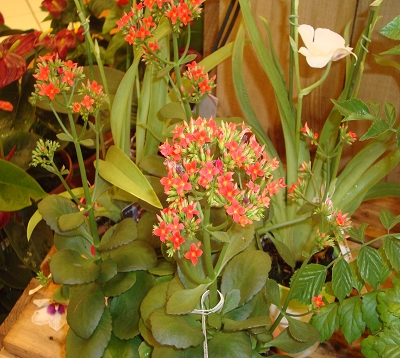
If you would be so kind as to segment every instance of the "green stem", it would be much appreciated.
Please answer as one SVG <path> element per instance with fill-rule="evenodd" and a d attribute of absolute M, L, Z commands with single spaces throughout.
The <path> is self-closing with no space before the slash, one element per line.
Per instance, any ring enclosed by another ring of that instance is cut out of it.
<path fill-rule="evenodd" d="M 290 226 L 305 221 L 311 217 L 311 214 L 304 214 L 306 215 L 299 216 L 295 219 L 286 221 L 285 222 L 273 225 L 259 229 L 257 232 L 260 235 L 262 235 L 277 229 Z"/>
<path fill-rule="evenodd" d="M 196 275 L 194 271 L 190 268 L 186 259 L 182 259 L 182 258 L 178 256 L 179 260 L 180 258 L 179 262 L 181 263 L 181 267 L 180 267 L 184 275 L 194 282 L 194 283 L 201 284 L 207 284 L 211 283 L 211 280 L 209 279 L 203 279 Z"/>
<path fill-rule="evenodd" d="M 192 114 L 191 109 L 189 103 L 186 102 L 188 101 L 183 101 L 180 95 L 180 88 L 182 88 L 182 81 L 180 69 L 180 61 L 175 59 L 179 59 L 178 46 L 178 39 L 177 34 L 173 33 L 172 36 L 173 41 L 174 65 L 174 71 L 176 79 L 177 86 L 179 93 L 179 97 L 181 98 L 181 102 L 183 102 L 183 104 L 187 119 L 188 121 L 192 116 Z"/>
<path fill-rule="evenodd" d="M 203 249 L 204 247 L 203 253 L 204 255 L 206 272 L 208 277 L 213 280 L 215 279 L 215 274 L 212 262 L 211 241 L 211 237 L 210 233 L 206 230 L 206 227 L 208 227 L 210 222 L 210 205 L 207 203 L 204 208 L 203 213 L 204 216 L 203 221 Z"/>

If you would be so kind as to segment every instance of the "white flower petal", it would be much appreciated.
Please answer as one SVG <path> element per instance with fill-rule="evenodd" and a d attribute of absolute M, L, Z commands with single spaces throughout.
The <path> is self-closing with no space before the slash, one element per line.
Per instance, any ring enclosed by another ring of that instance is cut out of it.
<path fill-rule="evenodd" d="M 322 68 L 326 66 L 331 59 L 332 56 L 328 54 L 329 55 L 310 56 L 306 57 L 306 60 L 310 67 L 317 68 Z"/>
<path fill-rule="evenodd" d="M 298 52 L 305 56 L 308 64 L 312 67 L 317 68 L 321 68 L 326 66 L 330 60 L 335 61 L 340 59 L 350 54 L 355 55 L 351 52 L 352 48 L 348 46 L 346 48 L 344 38 L 338 34 L 328 29 L 322 28 L 318 28 L 315 30 L 309 25 L 303 24 L 298 27 L 298 31 L 306 47 L 301 47 Z"/>
<path fill-rule="evenodd" d="M 39 325 L 43 325 L 47 324 L 52 320 L 53 316 L 48 313 L 47 310 L 47 306 L 40 309 L 41 310 L 36 310 L 32 316 L 32 318 L 31 319 L 34 324 Z"/>
<path fill-rule="evenodd" d="M 56 331 L 58 331 L 65 325 L 67 321 L 66 318 L 66 314 L 60 314 L 57 312 L 56 314 L 52 316 L 52 318 L 49 323 L 50 327 Z"/>
<path fill-rule="evenodd" d="M 330 53 L 334 53 L 336 49 L 341 48 L 345 48 L 345 41 L 343 37 L 336 33 L 328 29 L 322 28 L 315 29 L 314 44 L 322 53 L 326 54 Z"/>
<path fill-rule="evenodd" d="M 52 303 L 52 300 L 50 299 L 35 299 L 32 301 L 36 306 L 41 307 L 47 307 L 47 306 Z"/>

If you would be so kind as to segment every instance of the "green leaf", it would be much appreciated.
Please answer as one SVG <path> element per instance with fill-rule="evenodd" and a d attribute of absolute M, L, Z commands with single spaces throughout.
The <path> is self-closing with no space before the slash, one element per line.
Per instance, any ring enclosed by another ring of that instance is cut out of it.
<path fill-rule="evenodd" d="M 73 140 L 73 138 L 65 133 L 59 133 L 56 135 L 59 140 L 67 142 L 72 142 Z"/>
<path fill-rule="evenodd" d="M 386 102 L 384 107 L 386 119 L 390 126 L 392 127 L 396 120 L 397 115 L 396 114 L 396 108 L 392 103 L 388 102 Z"/>
<path fill-rule="evenodd" d="M 154 285 L 154 281 L 153 276 L 144 271 L 138 271 L 136 274 L 136 282 L 131 288 L 120 295 L 112 299 L 110 306 L 110 311 L 112 318 L 112 322 L 113 332 L 116 337 L 120 339 L 130 339 L 139 334 L 140 305 L 143 299 L 149 291 Z"/>
<path fill-rule="evenodd" d="M 111 250 L 131 242 L 137 238 L 137 225 L 135 221 L 131 218 L 127 218 L 116 224 L 110 227 L 103 236 L 98 249 L 101 251 Z"/>
<path fill-rule="evenodd" d="M 188 289 L 178 290 L 173 293 L 168 300 L 166 307 L 167 314 L 181 314 L 190 313 L 200 302 L 202 294 L 207 290 L 208 284 L 202 284 L 192 289 Z"/>
<path fill-rule="evenodd" d="M 204 338 L 200 322 L 194 319 L 193 315 L 171 315 L 166 313 L 164 307 L 160 307 L 153 311 L 150 316 L 150 321 L 153 335 L 157 342 L 163 345 L 168 345 L 184 349 L 188 348 L 191 346 L 197 346 L 201 344 Z M 164 328 L 168 327 L 168 329 Z"/>
<path fill-rule="evenodd" d="M 314 314 L 311 319 L 311 323 L 319 332 L 321 336 L 320 341 L 323 342 L 326 340 L 330 339 L 333 334 L 339 327 L 339 322 L 338 309 L 339 305 L 336 301 L 327 305 L 320 307 L 319 311 Z"/>
<path fill-rule="evenodd" d="M 400 15 L 396 17 L 386 25 L 386 26 L 379 30 L 379 33 L 384 36 L 390 39 L 395 40 L 400 40 Z"/>
<path fill-rule="evenodd" d="M 122 79 L 120 84 L 117 89 L 111 110 L 110 119 L 112 134 L 115 145 L 127 154 L 130 150 L 130 131 L 131 109 L 134 84 L 138 67 L 141 57 L 138 53 L 135 52 L 134 61 Z"/>
<path fill-rule="evenodd" d="M 139 163 L 139 168 L 145 172 L 151 175 L 157 176 L 158 178 L 165 177 L 169 174 L 168 173 L 164 164 L 164 158 L 159 155 L 155 154 L 153 155 L 147 155 L 142 158 Z"/>
<path fill-rule="evenodd" d="M 270 279 L 267 279 L 265 287 L 266 296 L 268 301 L 276 306 L 281 310 L 282 307 L 281 302 L 280 291 L 278 283 L 274 280 Z"/>
<path fill-rule="evenodd" d="M 135 284 L 136 280 L 136 272 L 128 272 L 126 273 L 119 273 L 114 276 L 108 281 L 103 285 L 103 291 L 105 296 L 109 297 L 113 297 L 118 296 L 124 292 L 128 290 Z"/>
<path fill-rule="evenodd" d="M 96 329 L 91 337 L 87 340 L 80 337 L 76 335 L 72 329 L 68 331 L 66 339 L 66 358 L 74 358 L 78 357 L 93 358 L 101 358 L 108 343 L 111 337 L 111 328 L 112 330 L 111 317 L 108 308 L 105 308 L 103 314 L 99 323 Z"/>
<path fill-rule="evenodd" d="M 400 55 L 400 45 L 398 45 L 386 51 L 379 53 L 382 55 Z"/>
<path fill-rule="evenodd" d="M 383 248 L 386 255 L 393 269 L 397 271 L 400 271 L 400 254 L 399 256 L 400 248 L 400 241 L 392 238 L 393 237 L 386 237 L 383 242 Z"/>
<path fill-rule="evenodd" d="M 348 233 L 350 237 L 360 242 L 360 243 L 364 243 L 365 237 L 365 233 L 366 229 L 368 226 L 368 224 L 364 223 L 359 228 L 355 228 L 353 227 L 348 230 Z"/>
<path fill-rule="evenodd" d="M 323 285 L 325 281 L 327 269 L 326 267 L 318 264 L 308 264 L 299 276 L 299 270 L 297 270 L 291 279 L 290 286 L 291 284 L 291 289 L 289 294 L 291 299 L 295 299 L 300 302 L 304 304 L 310 304 L 313 297 L 318 295 L 322 290 Z"/>
<path fill-rule="evenodd" d="M 231 311 L 239 306 L 240 302 L 240 292 L 238 289 L 234 289 L 226 294 L 225 297 L 225 302 L 222 311 L 222 315 Z"/>
<path fill-rule="evenodd" d="M 163 208 L 153 189 L 147 180 L 135 164 L 131 161 L 129 157 L 116 146 L 111 146 L 107 152 L 105 161 L 101 160 L 99 162 L 99 174 L 106 180 L 118 187 L 158 208 Z"/>
<path fill-rule="evenodd" d="M 332 287 L 334 292 L 336 296 L 340 302 L 347 296 L 351 293 L 352 287 L 352 275 L 350 267 L 347 261 L 343 257 L 336 262 L 333 268 L 332 277 Z"/>
<path fill-rule="evenodd" d="M 343 301 L 340 305 L 338 310 L 340 323 L 342 332 L 347 342 L 350 344 L 355 340 L 361 337 L 361 334 L 364 332 L 366 325 L 362 318 L 362 305 L 361 300 L 359 296 L 355 296 L 347 299 Z"/>
<path fill-rule="evenodd" d="M 98 277 L 96 281 L 101 284 L 105 283 L 106 282 L 113 278 L 117 273 L 117 264 L 112 259 L 108 258 L 102 262 L 100 266 L 100 272 Z M 110 296 L 108 295 L 106 294 L 106 296 Z"/>
<path fill-rule="evenodd" d="M 370 112 L 368 106 L 362 101 L 356 98 L 355 98 L 340 102 L 335 100 L 332 100 L 335 106 L 340 112 L 346 118 L 354 114 L 359 115 L 357 116 L 362 117 L 370 115 Z M 374 117 L 372 117 L 368 119 L 374 119 Z"/>
<path fill-rule="evenodd" d="M 225 318 L 221 319 L 224 326 L 224 331 L 239 331 L 246 330 L 252 328 L 259 327 L 263 327 L 270 326 L 271 324 L 271 318 L 268 316 L 259 316 L 255 317 L 251 317 L 245 320 L 239 321 L 229 319 Z"/>
<path fill-rule="evenodd" d="M 67 316 L 67 321 L 70 327 L 74 332 L 75 334 L 84 339 L 89 339 L 97 327 L 103 314 L 105 306 L 105 301 L 103 293 L 99 285 L 95 283 L 91 283 L 89 284 L 77 286 L 73 288 L 72 293 L 68 307 Z"/>
<path fill-rule="evenodd" d="M 234 257 L 228 264 L 224 270 L 221 281 L 221 291 L 224 295 L 234 289 L 240 289 L 240 305 L 242 305 L 250 300 L 255 295 L 262 290 L 268 278 L 268 274 L 271 268 L 271 259 L 269 255 L 262 251 L 258 251 L 246 250 Z"/>
<path fill-rule="evenodd" d="M 65 232 L 65 231 L 69 231 L 75 229 L 79 227 L 85 223 L 85 217 L 83 212 L 79 211 L 80 212 L 65 214 L 60 216 L 58 220 L 58 224 L 60 231 Z"/>
<path fill-rule="evenodd" d="M 400 70 L 400 64 L 397 62 L 381 56 L 375 55 L 373 55 L 375 60 L 379 65 L 383 66 L 392 67 L 396 69 Z"/>
<path fill-rule="evenodd" d="M 118 248 L 114 250 L 109 254 L 111 259 L 116 262 L 117 266 L 118 272 L 126 272 L 140 270 L 146 270 L 155 267 L 157 263 L 157 257 L 154 250 L 150 245 L 143 241 L 133 241 L 133 242 Z"/>
<path fill-rule="evenodd" d="M 369 284 L 375 289 L 376 289 L 378 285 L 383 283 L 383 282 L 386 277 L 383 277 L 383 273 L 387 271 L 387 266 L 379 254 L 376 250 L 368 246 L 365 246 L 360 249 L 357 259 L 357 264 L 361 276 L 364 281 Z"/>
<path fill-rule="evenodd" d="M 17 211 L 32 204 L 30 199 L 37 200 L 44 198 L 47 194 L 33 178 L 17 166 L 0 158 L 0 206 L 3 211 Z"/>
<path fill-rule="evenodd" d="M 289 325 L 288 329 L 291 336 L 298 341 L 302 342 L 306 342 L 308 340 L 309 336 L 313 334 L 315 330 L 315 328 L 310 324 L 306 322 L 303 322 L 294 318 L 290 316 L 286 316 Z"/>
<path fill-rule="evenodd" d="M 147 294 L 142 301 L 140 306 L 140 310 L 141 316 L 145 324 L 150 327 L 150 323 L 149 319 L 152 312 L 153 312 L 157 309 L 166 305 L 167 297 L 167 290 L 169 285 L 168 281 L 157 284 L 149 290 Z"/>
<path fill-rule="evenodd" d="M 58 284 L 80 284 L 92 282 L 99 276 L 100 268 L 96 263 L 91 260 L 85 259 L 76 251 L 70 250 L 63 250 L 55 253 L 50 262 L 50 269 L 54 282 Z"/>
<path fill-rule="evenodd" d="M 208 342 L 209 354 L 209 358 L 221 358 L 244 357 L 252 357 L 252 352 L 251 341 L 249 335 L 244 332 L 236 332 L 228 333 L 221 331 L 213 336 Z"/>
<path fill-rule="evenodd" d="M 364 201 L 389 196 L 400 197 L 400 183 L 394 182 L 379 182 L 376 184 L 369 190 L 364 198 Z"/>
<path fill-rule="evenodd" d="M 228 244 L 228 248 L 227 249 L 220 268 L 218 274 L 219 274 L 230 259 L 249 246 L 250 242 L 254 239 L 254 225 L 248 225 L 244 227 L 238 225 L 234 225 L 228 230 L 228 234 L 231 238 Z"/>
<path fill-rule="evenodd" d="M 162 107 L 160 110 L 160 114 L 163 118 L 168 119 L 179 119 L 185 121 L 186 119 L 186 114 L 183 109 L 181 104 L 177 102 L 170 102 Z"/>
<path fill-rule="evenodd" d="M 267 343 L 266 346 L 271 347 L 276 347 L 290 354 L 300 353 L 306 350 L 317 343 L 320 339 L 319 332 L 314 327 L 309 329 L 309 335 L 307 341 L 301 342 L 295 339 L 290 333 L 288 329 L 283 330 L 279 336 L 273 340 Z"/>
<path fill-rule="evenodd" d="M 140 358 L 139 352 L 139 348 L 142 342 L 141 338 L 137 336 L 129 340 L 121 340 L 112 335 L 107 347 L 105 350 L 102 358 L 114 358 L 118 357 L 125 358 Z"/>
<path fill-rule="evenodd" d="M 390 129 L 389 125 L 386 121 L 382 119 L 378 119 L 373 122 L 371 126 L 368 130 L 359 140 L 362 141 L 369 139 L 374 138 L 385 132 Z"/>
<path fill-rule="evenodd" d="M 43 199 L 38 205 L 38 209 L 43 218 L 53 231 L 54 231 L 58 234 L 73 236 L 81 234 L 85 229 L 82 225 L 78 228 L 64 232 L 65 231 L 60 230 L 59 223 L 59 219 L 62 215 L 79 213 L 80 211 L 76 204 L 69 199 L 60 195 L 50 195 Z"/>
<path fill-rule="evenodd" d="M 212 237 L 222 242 L 229 242 L 230 240 L 230 238 L 227 232 L 222 231 L 210 231 L 206 230 L 212 235 Z"/>
<path fill-rule="evenodd" d="M 360 275 L 356 260 L 353 261 L 349 263 L 352 274 L 352 284 L 355 289 L 360 293 L 364 286 L 364 282 L 362 282 L 362 279 Z"/>
<path fill-rule="evenodd" d="M 383 225 L 388 231 L 390 230 L 400 222 L 400 215 L 396 217 L 388 210 L 382 210 L 380 213 L 380 220 Z"/>
<path fill-rule="evenodd" d="M 382 326 L 382 322 L 379 318 L 379 313 L 377 309 L 378 304 L 377 299 L 378 291 L 373 291 L 365 294 L 362 299 L 362 317 L 368 328 L 372 334 L 376 334 L 381 330 Z"/>

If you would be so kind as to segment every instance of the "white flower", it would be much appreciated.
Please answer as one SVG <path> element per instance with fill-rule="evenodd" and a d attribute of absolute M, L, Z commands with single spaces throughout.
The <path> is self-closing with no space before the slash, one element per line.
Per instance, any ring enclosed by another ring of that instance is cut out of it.
<path fill-rule="evenodd" d="M 52 329 L 59 331 L 67 322 L 66 318 L 66 314 L 67 306 L 60 303 L 57 303 L 50 299 L 37 299 L 32 302 L 41 309 L 35 311 L 31 319 L 34 324 L 39 325 L 44 325 L 49 324 Z"/>
<path fill-rule="evenodd" d="M 321 68 L 327 65 L 330 60 L 336 61 L 350 54 L 355 56 L 352 52 L 352 48 L 348 46 L 345 46 L 345 41 L 343 37 L 336 33 L 328 29 L 322 28 L 317 28 L 316 30 L 310 25 L 303 24 L 298 27 L 298 31 L 306 47 L 301 47 L 298 52 L 305 56 L 308 64 L 312 67 L 317 68 Z"/>

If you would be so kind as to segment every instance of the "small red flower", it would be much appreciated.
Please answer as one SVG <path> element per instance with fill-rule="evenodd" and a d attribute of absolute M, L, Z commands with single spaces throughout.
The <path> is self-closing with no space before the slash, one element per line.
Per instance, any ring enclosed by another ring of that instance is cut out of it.
<path fill-rule="evenodd" d="M 204 252 L 200 249 L 199 248 L 201 244 L 199 241 L 197 245 L 193 243 L 190 246 L 190 250 L 186 253 L 185 253 L 184 257 L 192 262 L 193 265 L 196 266 L 198 261 L 198 256 L 199 258 L 202 254 Z"/>
<path fill-rule="evenodd" d="M 4 101 L 0 100 L 0 109 L 4 111 L 12 112 L 13 110 L 13 106 L 10 102 L 6 101 Z"/>
<path fill-rule="evenodd" d="M 173 243 L 174 247 L 174 249 L 179 250 L 180 250 L 180 245 L 184 243 L 185 241 L 185 239 L 181 236 L 179 231 L 176 231 L 173 235 L 169 237 L 170 242 Z"/>
<path fill-rule="evenodd" d="M 325 305 L 325 303 L 323 301 L 322 295 L 319 295 L 312 298 L 312 299 L 316 307 L 320 307 Z"/>
<path fill-rule="evenodd" d="M 81 105 L 85 107 L 86 107 L 87 110 L 90 110 L 93 103 L 94 103 L 94 99 L 87 95 L 85 95 L 83 100 L 81 101 Z"/>
<path fill-rule="evenodd" d="M 40 84 L 38 84 L 38 86 L 40 89 L 40 90 L 39 94 L 43 96 L 44 95 L 49 97 L 49 99 L 53 100 L 56 94 L 60 93 L 60 89 L 56 87 L 55 86 L 52 82 L 47 85 L 46 83 Z"/>

